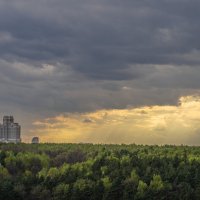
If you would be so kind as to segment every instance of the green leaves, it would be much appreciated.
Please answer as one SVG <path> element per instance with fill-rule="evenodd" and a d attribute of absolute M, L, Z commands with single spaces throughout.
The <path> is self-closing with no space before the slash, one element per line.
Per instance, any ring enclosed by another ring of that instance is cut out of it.
<path fill-rule="evenodd" d="M 151 182 L 150 183 L 150 189 L 157 191 L 162 190 L 164 187 L 164 185 L 160 175 L 153 175 L 153 178 Z"/>
<path fill-rule="evenodd" d="M 104 200 L 113 199 L 117 200 L 142 199 L 197 199 L 200 195 L 200 155 L 200 147 L 155 146 L 131 145 L 102 145 L 80 144 L 41 144 L 36 146 L 21 144 L 14 146 L 9 144 L 7 145 L 0 145 L 0 200 L 13 199 L 18 200 L 41 199 L 60 200 L 64 199 L 77 200 L 91 199 L 98 200 Z"/>
<path fill-rule="evenodd" d="M 141 180 L 140 179 L 137 189 L 137 195 L 140 197 L 144 197 L 145 195 L 146 190 L 147 192 L 148 187 L 146 183 Z"/>

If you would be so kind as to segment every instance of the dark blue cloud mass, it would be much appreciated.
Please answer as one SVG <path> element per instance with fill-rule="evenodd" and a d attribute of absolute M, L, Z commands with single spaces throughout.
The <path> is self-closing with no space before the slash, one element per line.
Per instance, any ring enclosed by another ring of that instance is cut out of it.
<path fill-rule="evenodd" d="M 82 112 L 104 108 L 123 108 L 129 106 L 160 104 L 174 104 L 179 96 L 194 93 L 199 93 L 200 55 L 200 27 L 198 26 L 200 18 L 200 2 L 193 0 L 142 0 L 138 1 L 128 0 L 123 1 L 115 0 L 83 0 L 31 0 L 27 1 L 23 0 L 0 0 L 0 92 L 2 97 L 0 100 L 2 112 L 7 112 L 11 109 L 18 109 L 22 112 L 35 113 L 35 115 L 52 115 L 62 112 Z"/>

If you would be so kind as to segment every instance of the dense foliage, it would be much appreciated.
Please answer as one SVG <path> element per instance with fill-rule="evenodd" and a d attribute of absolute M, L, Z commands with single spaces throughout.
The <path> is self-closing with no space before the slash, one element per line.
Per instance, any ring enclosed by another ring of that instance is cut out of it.
<path fill-rule="evenodd" d="M 200 199 L 200 147 L 176 146 L 154 146 L 132 145 L 103 145 L 81 144 L 17 144 L 0 144 L 0 200 L 25 200 L 45 199 L 60 200 L 64 199 L 79 200 L 87 200 L 91 199 L 95 200 L 142 199 L 162 199 L 171 200 L 186 199 L 190 200 L 195 199 Z"/>

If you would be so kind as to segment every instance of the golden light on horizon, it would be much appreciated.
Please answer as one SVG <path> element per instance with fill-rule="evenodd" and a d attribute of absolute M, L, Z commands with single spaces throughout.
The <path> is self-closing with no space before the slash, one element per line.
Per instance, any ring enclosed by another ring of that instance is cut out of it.
<path fill-rule="evenodd" d="M 127 143 L 160 144 L 200 144 L 200 96 L 186 96 L 180 98 L 177 106 L 166 105 L 162 106 L 157 105 L 153 106 L 146 106 L 134 108 L 105 110 L 99 110 L 95 112 L 85 113 L 71 113 L 63 114 L 50 118 L 45 119 L 41 121 L 34 121 L 35 129 L 29 132 L 36 134 L 40 137 L 42 142 L 82 142 L 105 143 Z"/>

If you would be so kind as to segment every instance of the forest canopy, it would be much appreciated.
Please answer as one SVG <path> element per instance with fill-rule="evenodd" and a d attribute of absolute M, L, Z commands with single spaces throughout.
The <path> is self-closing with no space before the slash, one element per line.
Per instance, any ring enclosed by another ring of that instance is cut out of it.
<path fill-rule="evenodd" d="M 66 199 L 79 200 L 77 199 L 86 200 L 90 199 L 97 200 L 121 199 L 125 200 L 132 199 L 181 199 L 200 199 L 200 148 L 196 147 L 167 145 L 163 146 L 129 145 L 110 145 L 74 144 L 0 144 L 0 200 L 16 200 L 27 199 L 25 200 L 46 199 L 59 200 Z"/>

